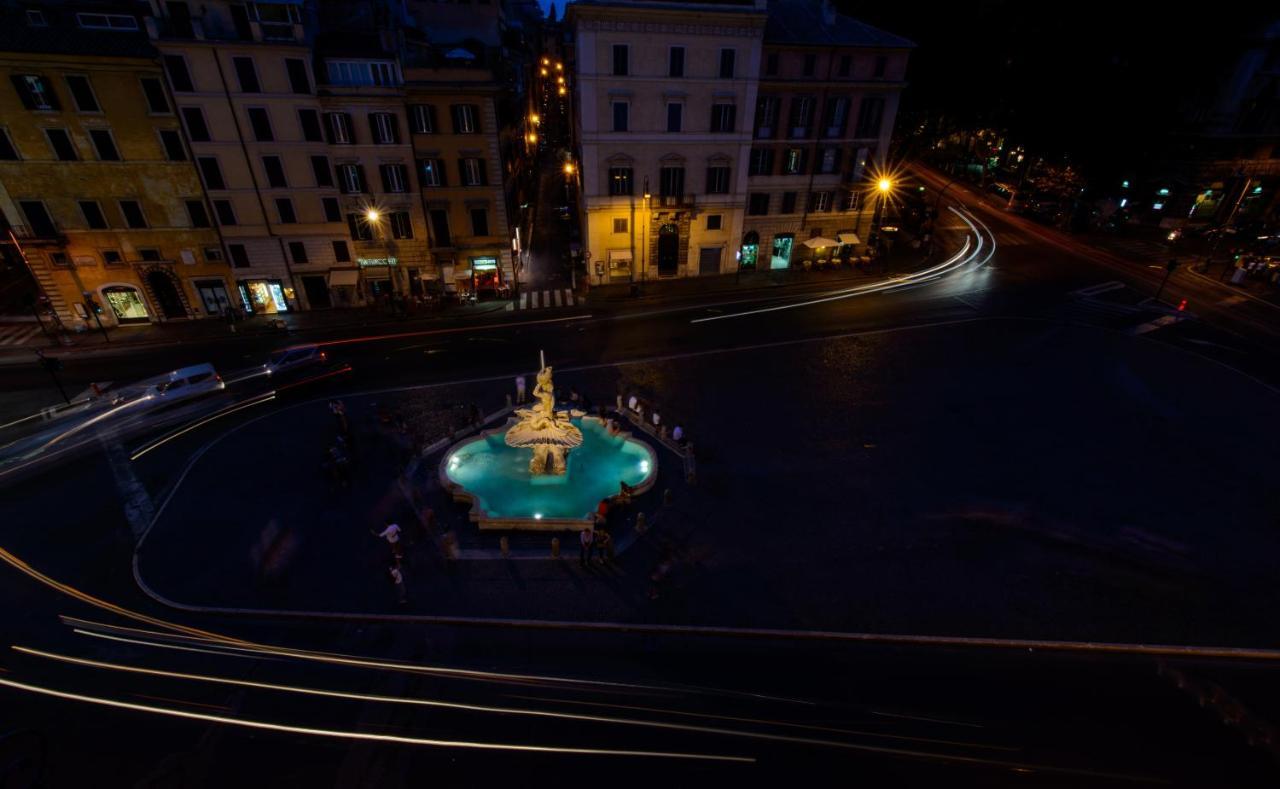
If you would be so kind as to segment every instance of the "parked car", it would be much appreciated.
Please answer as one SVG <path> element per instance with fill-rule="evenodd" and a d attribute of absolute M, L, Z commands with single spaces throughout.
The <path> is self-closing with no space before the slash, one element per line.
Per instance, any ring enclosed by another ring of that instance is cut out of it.
<path fill-rule="evenodd" d="M 276 378 L 300 370 L 323 366 L 328 362 L 328 354 L 317 345 L 313 344 L 290 346 L 272 353 L 267 362 L 263 366 L 266 375 Z"/>

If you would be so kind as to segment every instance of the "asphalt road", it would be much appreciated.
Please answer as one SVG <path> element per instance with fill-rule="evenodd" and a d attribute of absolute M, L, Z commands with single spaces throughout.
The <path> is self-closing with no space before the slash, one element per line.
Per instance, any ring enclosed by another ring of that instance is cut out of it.
<path fill-rule="evenodd" d="M 29 652 L 0 656 L 0 682 L 29 685 L 0 692 L 0 765 L 39 764 L 46 785 L 406 785 L 424 780 L 651 784 L 733 780 L 755 785 L 835 770 L 881 780 L 1077 786 L 1149 780 L 1189 786 L 1274 784 L 1275 764 L 1266 746 L 1277 698 L 1271 663 L 1027 652 L 475 627 L 433 627 L 352 621 L 343 625 L 199 616 L 160 607 L 135 587 L 130 562 L 139 523 L 212 431 L 259 412 L 251 409 L 178 437 L 136 465 L 117 456 L 149 435 L 107 436 L 61 463 L 35 469 L 4 489 L 0 591 L 10 604 L 0 627 L 4 642 L 115 665 L 77 665 Z M 540 348 L 561 368 L 743 349 L 879 330 L 1013 316 L 1041 318 L 1129 333 L 1161 317 L 1160 311 L 1130 306 L 1154 284 L 1146 266 L 1127 267 L 974 201 L 976 232 L 949 218 L 942 248 L 981 243 L 988 255 L 938 279 L 863 293 L 813 288 L 546 311 L 442 328 L 410 327 L 383 338 L 324 334 L 332 355 L 353 370 L 281 397 L 322 396 L 431 382 L 511 375 L 534 368 Z M 1276 369 L 1269 307 L 1236 300 L 1187 274 L 1173 277 L 1169 298 L 1188 298 L 1200 319 L 1159 326 L 1133 340 L 1163 342 L 1260 376 Z M 262 339 L 68 360 L 65 375 L 71 384 L 139 378 L 179 364 L 211 360 L 225 373 L 254 366 L 281 340 Z M 253 642 L 325 652 L 281 656 L 239 643 L 174 641 L 170 630 L 103 609 L 103 603 Z M 35 368 L 0 369 L 0 389 L 39 395 L 43 373 Z M 230 480 L 261 462 L 311 462 L 274 445 L 227 472 Z M 1076 292 L 1113 281 L 1136 295 L 1127 301 L 1081 298 Z M 69 627 L 59 615 L 166 634 Z M 248 504 L 230 496 L 208 504 L 229 520 Z M 366 697 L 319 697 L 273 687 L 284 684 Z M 121 665 L 205 676 L 201 679 L 122 672 Z M 549 752 L 478 748 L 476 744 L 549 746 Z M 291 725 L 288 731 L 246 728 L 245 721 Z M 81 695 L 76 700 L 38 695 L 36 687 Z M 326 653 L 374 657 L 380 665 L 359 664 Z M 468 707 L 400 703 L 370 696 L 423 700 Z M 140 706 L 129 709 L 101 707 L 101 697 Z M 605 749 L 614 753 L 566 753 L 562 748 Z"/>

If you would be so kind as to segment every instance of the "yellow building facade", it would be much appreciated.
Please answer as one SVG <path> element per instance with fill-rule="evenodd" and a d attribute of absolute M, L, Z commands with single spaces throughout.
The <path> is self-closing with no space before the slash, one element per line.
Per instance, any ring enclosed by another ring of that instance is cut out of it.
<path fill-rule="evenodd" d="M 26 261 L 59 316 L 70 326 L 96 325 L 91 311 L 96 303 L 104 325 L 126 325 L 217 316 L 232 303 L 232 288 L 220 238 L 184 137 L 157 56 L 142 32 L 82 30 L 74 17 L 27 31 L 23 51 L 0 51 L 0 208 Z"/>

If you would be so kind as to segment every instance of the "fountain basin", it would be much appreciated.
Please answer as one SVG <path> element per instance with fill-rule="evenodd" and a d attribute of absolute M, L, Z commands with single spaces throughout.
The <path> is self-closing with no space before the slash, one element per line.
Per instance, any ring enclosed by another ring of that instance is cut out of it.
<path fill-rule="evenodd" d="M 482 529 L 557 530 L 590 528 L 599 500 L 616 495 L 623 480 L 639 494 L 651 488 L 657 477 L 657 457 L 650 445 L 632 438 L 628 432 L 610 436 L 603 421 L 595 417 L 581 417 L 570 420 L 582 433 L 582 444 L 570 452 L 565 475 L 535 475 L 528 470 L 532 449 L 507 446 L 505 432 L 517 423 L 513 418 L 506 425 L 452 445 L 444 454 L 438 473 L 442 484 L 459 501 L 471 501 L 470 519 Z"/>

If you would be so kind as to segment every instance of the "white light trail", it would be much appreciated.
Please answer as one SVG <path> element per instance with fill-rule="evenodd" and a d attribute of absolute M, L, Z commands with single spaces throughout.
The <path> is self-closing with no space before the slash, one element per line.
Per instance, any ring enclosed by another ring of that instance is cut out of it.
<path fill-rule="evenodd" d="M 272 400 L 276 397 L 276 393 L 273 391 L 246 402 L 226 407 L 217 412 L 159 438 L 135 451 L 130 457 L 130 461 L 135 461 L 149 452 L 185 434 L 219 418 Z"/>

